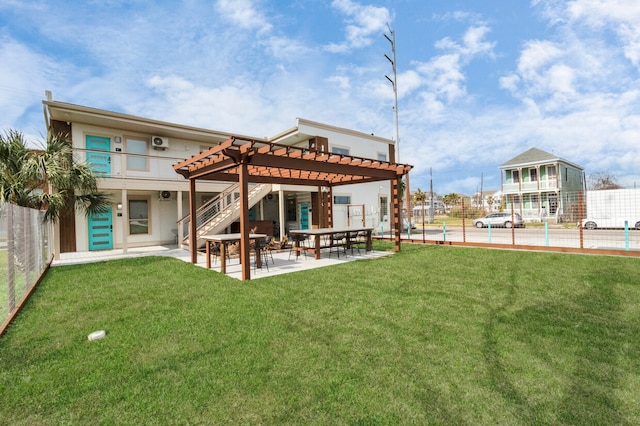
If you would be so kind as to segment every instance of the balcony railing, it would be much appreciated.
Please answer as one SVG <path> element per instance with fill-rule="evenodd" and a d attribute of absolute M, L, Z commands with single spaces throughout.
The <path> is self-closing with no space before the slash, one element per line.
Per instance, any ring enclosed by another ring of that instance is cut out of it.
<path fill-rule="evenodd" d="M 547 181 L 542 180 L 538 182 L 507 183 L 503 184 L 503 192 L 507 193 L 530 192 L 540 190 L 549 190 L 558 188 L 557 180 Z"/>

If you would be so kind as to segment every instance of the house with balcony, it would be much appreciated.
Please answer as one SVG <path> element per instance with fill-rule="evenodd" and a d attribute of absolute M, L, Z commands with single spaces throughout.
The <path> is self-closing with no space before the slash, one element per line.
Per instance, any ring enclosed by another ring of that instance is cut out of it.
<path fill-rule="evenodd" d="M 551 153 L 536 148 L 532 148 L 503 163 L 500 167 L 501 173 L 503 206 L 510 210 L 512 206 L 526 221 L 532 222 L 544 220 L 558 223 L 569 219 L 572 209 L 578 203 L 577 192 L 585 190 L 585 182 L 584 169 L 580 166 Z"/>
<path fill-rule="evenodd" d="M 205 152 L 233 138 L 249 140 L 257 144 L 302 148 L 309 151 L 327 153 L 338 169 L 345 161 L 374 163 L 381 168 L 393 169 L 395 142 L 382 137 L 299 118 L 295 126 L 272 137 L 255 137 L 189 126 L 62 102 L 49 98 L 43 101 L 47 130 L 70 136 L 74 154 L 79 161 L 87 161 L 100 174 L 99 189 L 112 195 L 112 206 L 102 214 L 88 217 L 71 209 L 68 215 L 60 218 L 54 229 L 54 254 L 100 250 L 121 249 L 126 253 L 129 248 L 173 244 L 188 246 L 192 201 L 197 208 L 197 236 L 238 231 L 240 214 L 238 182 L 204 180 L 198 181 L 193 192 L 190 187 L 191 183 L 174 170 L 174 165 Z M 376 228 L 392 214 L 392 181 L 362 179 L 362 183 L 341 185 L 325 188 L 309 182 L 291 179 L 285 183 L 253 182 L 249 188 L 249 221 L 258 231 L 282 240 L 289 230 L 325 227 L 329 222 L 337 228 L 359 223 Z"/>

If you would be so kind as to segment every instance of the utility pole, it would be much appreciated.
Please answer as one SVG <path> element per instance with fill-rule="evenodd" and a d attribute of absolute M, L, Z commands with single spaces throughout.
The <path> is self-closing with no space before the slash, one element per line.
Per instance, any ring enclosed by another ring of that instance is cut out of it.
<path fill-rule="evenodd" d="M 435 215 L 434 197 L 433 188 L 432 167 L 430 167 L 430 211 L 429 224 L 434 223 Z"/>
<path fill-rule="evenodd" d="M 384 34 L 384 37 L 390 42 L 392 51 L 392 59 L 386 54 L 384 55 L 391 64 L 392 65 L 393 79 L 386 75 L 385 76 L 386 78 L 392 85 L 394 93 L 394 103 L 395 125 L 395 131 L 396 155 L 395 162 L 400 163 L 400 151 L 399 146 L 400 142 L 399 135 L 398 112 L 397 78 L 396 55 L 395 33 L 387 23 L 390 35 Z"/>
<path fill-rule="evenodd" d="M 481 207 L 483 210 L 484 211 L 485 209 L 483 193 L 483 172 L 481 172 L 480 192 Z"/>

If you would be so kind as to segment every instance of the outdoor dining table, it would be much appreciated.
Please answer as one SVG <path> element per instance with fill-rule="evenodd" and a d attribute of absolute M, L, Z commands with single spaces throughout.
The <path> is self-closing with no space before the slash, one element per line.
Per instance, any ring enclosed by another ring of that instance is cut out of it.
<path fill-rule="evenodd" d="M 300 230 L 290 230 L 289 233 L 293 236 L 297 235 L 300 236 L 314 236 L 315 238 L 313 251 L 315 259 L 320 259 L 320 252 L 322 248 L 326 248 L 321 243 L 321 237 L 327 237 L 331 238 L 332 235 L 343 233 L 349 236 L 349 233 L 360 232 L 366 232 L 366 251 L 372 251 L 372 237 L 373 227 L 350 227 L 348 228 L 320 228 Z M 304 249 L 300 247 L 296 247 L 296 256 L 298 256 L 300 250 Z"/>
<path fill-rule="evenodd" d="M 226 274 L 227 245 L 241 241 L 241 233 L 232 233 L 230 234 L 213 234 L 205 235 L 201 237 L 205 241 L 206 263 L 206 268 L 211 269 L 211 244 L 216 243 L 220 243 L 220 263 L 221 261 L 220 271 L 222 274 Z M 261 259 L 259 245 L 256 244 L 256 267 L 261 268 Z M 249 234 L 249 240 L 253 240 L 266 239 L 268 235 L 264 234 Z"/>

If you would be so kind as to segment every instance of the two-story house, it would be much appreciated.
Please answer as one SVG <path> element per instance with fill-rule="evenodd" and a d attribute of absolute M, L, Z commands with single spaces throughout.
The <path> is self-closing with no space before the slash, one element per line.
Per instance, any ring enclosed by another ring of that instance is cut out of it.
<path fill-rule="evenodd" d="M 502 192 L 505 208 L 511 209 L 511 205 L 527 221 L 537 221 L 544 220 L 560 222 L 564 214 L 568 212 L 571 205 L 576 203 L 576 194 L 585 188 L 584 169 L 580 166 L 555 155 L 536 148 L 531 148 L 501 165 Z"/>
<path fill-rule="evenodd" d="M 394 159 L 394 140 L 298 118 L 296 126 L 270 138 L 257 138 L 161 121 L 47 99 L 43 101 L 47 130 L 69 135 L 77 160 L 89 162 L 101 175 L 98 189 L 112 194 L 112 206 L 105 214 L 86 217 L 78 212 L 61 218 L 54 228 L 55 253 L 118 249 L 170 244 L 188 245 L 190 210 L 190 183 L 174 170 L 174 165 L 218 145 L 232 136 L 368 159 L 390 167 Z M 251 185 L 249 197 L 249 216 L 253 226 L 260 226 L 260 231 L 280 239 L 291 229 L 304 229 L 326 225 L 321 202 L 323 188 L 316 186 L 256 183 Z M 349 220 L 364 221 L 367 226 L 378 227 L 381 219 L 393 214 L 391 181 L 364 181 L 360 184 L 336 186 L 332 192 L 332 226 L 346 226 Z M 195 203 L 198 208 L 197 222 L 200 233 L 219 233 L 237 230 L 239 214 L 237 183 L 204 180 L 196 182 Z"/>

